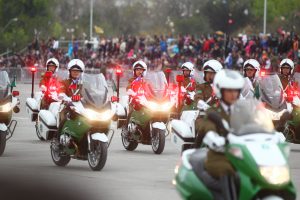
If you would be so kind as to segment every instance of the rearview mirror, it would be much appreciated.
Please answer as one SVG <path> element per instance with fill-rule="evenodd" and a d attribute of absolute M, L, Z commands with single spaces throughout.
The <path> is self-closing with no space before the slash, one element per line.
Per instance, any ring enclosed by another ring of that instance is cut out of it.
<path fill-rule="evenodd" d="M 19 91 L 13 91 L 12 94 L 13 97 L 19 96 Z"/>

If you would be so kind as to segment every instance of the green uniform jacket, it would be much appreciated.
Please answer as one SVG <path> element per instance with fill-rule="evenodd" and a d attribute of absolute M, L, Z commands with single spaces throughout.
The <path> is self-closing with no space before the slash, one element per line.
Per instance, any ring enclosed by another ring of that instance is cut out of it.
<path fill-rule="evenodd" d="M 196 94 L 194 100 L 195 104 L 197 104 L 199 100 L 201 100 L 205 101 L 205 102 L 209 100 L 209 98 L 213 97 L 213 89 L 209 83 L 207 82 L 200 84 L 196 86 Z M 216 98 L 212 98 L 212 99 L 208 104 L 211 106 L 217 103 L 217 99 Z"/>
<path fill-rule="evenodd" d="M 76 91 L 78 89 L 79 89 L 79 92 L 77 92 L 77 95 L 81 95 L 82 93 L 82 84 L 78 84 L 77 87 L 77 89 L 76 90 L 72 91 L 74 90 L 70 89 L 70 85 L 72 84 L 72 79 L 68 78 L 70 79 L 66 79 L 61 82 L 60 93 L 65 93 L 68 97 L 72 97 L 72 96 Z"/>
<path fill-rule="evenodd" d="M 205 163 L 205 167 L 209 174 L 215 178 L 218 179 L 223 176 L 227 175 L 231 175 L 234 174 L 235 170 L 234 169 L 226 157 L 223 153 L 216 152 L 212 150 L 209 150 L 207 155 L 207 159 Z M 206 133 L 210 131 L 214 131 L 221 135 L 225 135 L 221 131 L 221 133 L 217 131 L 217 128 L 215 124 L 205 117 L 206 118 L 201 118 L 196 120 L 196 133 L 201 136 L 204 137 Z M 208 108 L 207 113 L 211 112 L 215 112 L 219 113 L 222 118 L 229 122 L 230 118 L 226 113 L 221 106 L 222 105 L 218 105 L 216 106 L 212 106 L 209 110 Z"/>

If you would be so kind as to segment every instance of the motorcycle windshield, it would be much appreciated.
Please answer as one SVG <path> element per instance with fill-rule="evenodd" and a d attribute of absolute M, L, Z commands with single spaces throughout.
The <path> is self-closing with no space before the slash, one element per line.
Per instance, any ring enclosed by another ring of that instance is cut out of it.
<path fill-rule="evenodd" d="M 58 70 L 56 73 L 58 80 L 64 80 L 69 78 L 69 71 L 67 70 Z"/>
<path fill-rule="evenodd" d="M 242 97 L 247 99 L 249 98 L 253 98 L 254 96 L 254 89 L 252 83 L 249 78 L 245 77 L 244 80 L 245 78 L 245 84 L 241 92 Z"/>
<path fill-rule="evenodd" d="M 297 87 L 299 94 L 300 92 L 300 73 L 298 72 L 297 71 L 294 75 L 294 79 L 297 84 L 298 87 Z"/>
<path fill-rule="evenodd" d="M 201 84 L 205 82 L 204 79 L 204 73 L 203 71 L 195 70 L 194 69 L 194 73 L 193 77 L 197 83 L 197 84 Z M 177 84 L 176 80 L 176 76 L 178 75 L 182 75 L 184 73 L 180 70 L 173 70 L 172 72 L 171 70 L 170 77 L 170 83 L 175 84 Z"/>
<path fill-rule="evenodd" d="M 82 93 L 85 103 L 90 106 L 94 107 L 98 109 L 103 107 L 107 102 L 108 94 L 108 87 L 107 83 L 103 74 L 84 74 L 83 77 L 83 88 Z"/>
<path fill-rule="evenodd" d="M 164 98 L 167 94 L 167 87 L 168 89 L 167 81 L 165 75 L 162 71 L 158 71 L 160 72 L 147 72 L 147 74 L 144 78 L 146 85 L 145 92 L 146 96 L 150 96 L 156 98 L 154 99 L 159 99 Z"/>
<path fill-rule="evenodd" d="M 240 100 L 234 104 L 233 110 L 231 116 L 230 122 L 231 128 L 233 133 L 237 135 L 242 135 L 256 133 L 272 133 L 274 129 L 274 126 L 272 120 L 266 111 L 264 107 L 263 103 L 255 99 L 243 99 L 245 100 Z"/>
<path fill-rule="evenodd" d="M 9 91 L 10 85 L 10 81 L 8 75 L 9 74 L 5 71 L 0 71 L 0 99 L 4 99 L 5 98 L 10 94 L 10 89 Z"/>
<path fill-rule="evenodd" d="M 284 96 L 284 92 L 283 87 L 279 78 L 277 74 L 270 74 L 260 78 L 259 84 L 260 88 L 261 101 L 262 101 L 267 104 L 267 108 L 268 107 L 275 111 L 280 111 L 284 109 L 286 109 L 286 102 Z"/>

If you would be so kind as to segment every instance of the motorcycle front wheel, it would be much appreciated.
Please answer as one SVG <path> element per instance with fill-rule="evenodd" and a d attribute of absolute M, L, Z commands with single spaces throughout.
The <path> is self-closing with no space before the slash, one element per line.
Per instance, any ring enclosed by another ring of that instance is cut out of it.
<path fill-rule="evenodd" d="M 129 140 L 129 134 L 128 129 L 126 125 L 125 124 L 122 128 L 121 136 L 122 142 L 123 145 L 125 149 L 129 151 L 133 151 L 137 148 L 138 144 L 138 142 L 131 140 Z"/>
<path fill-rule="evenodd" d="M 151 141 L 152 145 L 152 149 L 155 154 L 161 154 L 163 152 L 165 145 L 165 130 L 162 130 L 155 128 L 152 131 L 152 136 Z"/>
<path fill-rule="evenodd" d="M 1 131 L 0 134 L 0 155 L 1 157 L 4 152 L 6 145 L 6 132 Z"/>
<path fill-rule="evenodd" d="M 90 168 L 94 171 L 100 171 L 105 165 L 107 159 L 107 155 L 108 143 L 95 140 L 92 140 L 91 143 L 91 150 L 88 154 L 88 161 Z"/>
<path fill-rule="evenodd" d="M 51 144 L 50 148 L 51 150 L 51 156 L 54 163 L 58 166 L 63 167 L 67 165 L 70 161 L 71 158 L 70 155 L 60 155 L 60 151 L 58 145 L 59 144 Z"/>

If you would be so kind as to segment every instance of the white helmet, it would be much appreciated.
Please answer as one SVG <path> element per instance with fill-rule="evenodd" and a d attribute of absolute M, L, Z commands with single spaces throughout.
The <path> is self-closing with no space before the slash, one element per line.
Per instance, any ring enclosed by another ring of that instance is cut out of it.
<path fill-rule="evenodd" d="M 294 68 L 294 62 L 290 59 L 283 59 L 280 64 L 280 71 L 282 67 L 286 65 L 288 65 L 291 69 L 290 74 L 293 74 Z"/>
<path fill-rule="evenodd" d="M 141 60 L 137 61 L 133 64 L 133 73 L 135 76 L 135 70 L 138 69 L 143 69 L 144 71 L 142 75 L 145 76 L 147 71 L 147 66 L 145 62 Z"/>
<path fill-rule="evenodd" d="M 246 76 L 245 69 L 246 69 L 250 67 L 255 69 L 256 70 L 255 77 L 258 77 L 259 76 L 260 66 L 259 62 L 257 60 L 253 59 L 249 59 L 245 61 L 243 67 L 243 71 L 245 78 Z"/>
<path fill-rule="evenodd" d="M 51 58 L 47 60 L 46 65 L 46 70 L 48 70 L 48 66 L 51 65 L 57 66 L 56 67 L 55 72 L 57 72 L 59 68 L 59 63 L 57 59 L 55 58 Z"/>
<path fill-rule="evenodd" d="M 73 59 L 68 63 L 68 67 L 67 67 L 69 71 L 72 69 L 77 69 L 81 71 L 82 72 L 86 71 L 85 70 L 85 66 L 83 62 L 81 61 L 83 60 L 77 59 Z"/>
<path fill-rule="evenodd" d="M 216 74 L 216 75 L 214 79 L 213 86 L 214 91 L 217 97 L 220 99 L 222 98 L 221 90 L 224 89 L 233 89 L 242 90 L 244 86 L 245 82 L 243 76 L 242 78 L 241 74 L 236 71 L 225 69 L 220 71 Z"/>
<path fill-rule="evenodd" d="M 184 68 L 188 69 L 190 72 L 190 76 L 193 76 L 194 74 L 194 64 L 190 62 L 186 62 L 182 64 L 181 69 L 184 70 Z"/>
<path fill-rule="evenodd" d="M 216 73 L 223 69 L 223 67 L 221 63 L 219 61 L 215 60 L 210 60 L 206 62 L 205 62 L 203 66 L 203 71 L 206 72 L 214 72 Z"/>
<path fill-rule="evenodd" d="M 204 72 L 212 72 L 216 73 L 222 70 L 223 68 L 222 64 L 218 61 L 213 59 L 214 60 L 209 60 L 205 62 L 203 66 L 204 76 L 204 80 L 207 81 L 206 78 L 206 73 Z"/>

